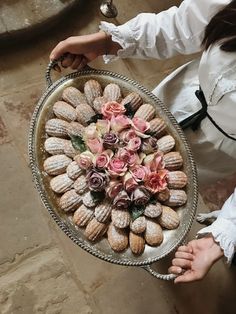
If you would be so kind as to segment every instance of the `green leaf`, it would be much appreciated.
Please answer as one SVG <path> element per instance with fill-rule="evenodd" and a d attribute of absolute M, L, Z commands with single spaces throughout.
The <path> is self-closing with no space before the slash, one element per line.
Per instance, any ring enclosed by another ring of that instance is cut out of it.
<path fill-rule="evenodd" d="M 96 123 L 98 121 L 96 120 L 103 119 L 103 115 L 101 114 L 97 114 L 93 116 L 92 116 L 90 120 L 87 122 L 88 124 L 92 123 Z"/>
<path fill-rule="evenodd" d="M 150 135 L 152 137 L 156 135 L 156 132 L 152 131 L 147 131 L 147 135 Z"/>
<path fill-rule="evenodd" d="M 152 195 L 149 201 L 150 204 L 154 204 L 154 206 L 157 202 L 157 200 L 154 195 Z"/>
<path fill-rule="evenodd" d="M 124 106 L 126 110 L 126 114 L 125 112 L 126 116 L 128 116 L 130 118 L 132 118 L 134 116 L 135 112 L 132 108 L 130 104 L 130 102 L 129 102 L 124 105 Z"/>
<path fill-rule="evenodd" d="M 73 146 L 75 150 L 79 150 L 80 152 L 84 152 L 86 150 L 86 146 L 83 140 L 80 136 L 76 136 L 72 135 L 70 136 L 71 138 L 72 146 Z"/>
<path fill-rule="evenodd" d="M 143 206 L 141 207 L 133 206 L 131 210 L 131 217 L 133 222 L 135 220 L 143 214 L 145 210 L 145 207 Z"/>
<path fill-rule="evenodd" d="M 94 191 L 90 191 L 90 192 L 92 196 L 95 201 L 102 201 L 105 197 L 105 193 L 104 191 L 98 192 Z"/>

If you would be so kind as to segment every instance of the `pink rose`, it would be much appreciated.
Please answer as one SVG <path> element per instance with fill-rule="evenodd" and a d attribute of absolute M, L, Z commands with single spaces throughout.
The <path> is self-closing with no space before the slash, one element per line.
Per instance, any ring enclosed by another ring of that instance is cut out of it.
<path fill-rule="evenodd" d="M 80 168 L 85 169 L 89 169 L 93 164 L 94 156 L 90 151 L 87 151 L 83 152 L 79 155 L 75 156 L 74 159 L 78 164 Z"/>
<path fill-rule="evenodd" d="M 123 115 L 120 115 L 116 116 L 112 116 L 111 121 L 111 128 L 114 132 L 118 133 L 125 129 L 129 127 L 131 123 L 131 121 L 127 116 Z"/>
<path fill-rule="evenodd" d="M 133 165 L 138 164 L 140 163 L 139 156 L 136 152 L 130 151 L 129 152 L 129 158 L 128 162 L 129 166 L 135 166 Z"/>
<path fill-rule="evenodd" d="M 129 151 L 125 148 L 119 148 L 118 153 L 117 151 L 117 156 L 120 160 L 121 159 L 130 166 L 132 166 L 136 164 L 137 163 L 139 163 L 139 157 L 136 152 Z"/>
<path fill-rule="evenodd" d="M 87 139 L 86 144 L 88 148 L 89 148 L 91 152 L 95 154 L 100 153 L 103 151 L 103 144 L 100 138 L 89 138 L 91 139 Z"/>
<path fill-rule="evenodd" d="M 96 157 L 95 165 L 98 169 L 102 169 L 106 168 L 109 162 L 111 157 L 113 154 L 114 153 L 110 150 L 105 150 L 107 151 L 104 151 L 99 155 Z"/>
<path fill-rule="evenodd" d="M 146 178 L 145 182 L 145 186 L 148 190 L 154 194 L 161 191 L 165 190 L 165 189 L 167 186 L 167 175 L 168 171 L 164 169 L 156 172 L 151 172 Z"/>
<path fill-rule="evenodd" d="M 149 122 L 146 121 L 138 117 L 134 117 L 132 120 L 133 124 L 133 126 L 135 129 L 136 130 L 142 132 L 140 133 L 145 133 L 150 127 L 150 126 Z"/>
<path fill-rule="evenodd" d="M 115 101 L 111 101 L 102 105 L 101 111 L 104 117 L 111 120 L 112 116 L 117 116 L 121 114 L 125 113 L 126 110 L 124 106 L 119 103 Z"/>
<path fill-rule="evenodd" d="M 130 193 L 137 188 L 138 184 L 131 174 L 132 173 L 127 172 L 123 178 L 123 183 L 125 190 L 129 193 Z"/>
<path fill-rule="evenodd" d="M 134 137 L 136 138 L 132 138 L 129 142 L 127 146 L 127 149 L 131 151 L 136 151 L 140 148 L 141 144 L 141 139 L 138 137 Z"/>
<path fill-rule="evenodd" d="M 128 129 L 130 130 L 125 130 L 120 133 L 119 135 L 121 140 L 125 142 L 126 143 L 127 143 L 132 139 L 137 137 L 137 135 L 134 129 Z"/>
<path fill-rule="evenodd" d="M 111 159 L 108 165 L 108 170 L 110 174 L 110 175 L 115 176 L 123 176 L 127 170 L 127 164 L 123 160 L 116 157 Z"/>
<path fill-rule="evenodd" d="M 110 121 L 108 120 L 97 120 L 96 125 L 96 127 L 98 132 L 101 136 L 107 133 L 109 133 L 110 129 Z"/>
<path fill-rule="evenodd" d="M 123 185 L 121 181 L 115 180 L 111 180 L 106 190 L 107 196 L 112 199 L 114 199 L 123 188 Z"/>
<path fill-rule="evenodd" d="M 133 166 L 130 170 L 130 171 L 133 177 L 137 182 L 144 181 L 146 174 L 147 176 L 148 171 L 149 170 L 145 167 L 141 165 L 137 165 Z"/>
<path fill-rule="evenodd" d="M 117 158 L 118 158 L 122 160 L 126 163 L 128 163 L 130 158 L 130 152 L 125 148 L 119 148 L 117 152 L 117 156 L 116 154 Z"/>

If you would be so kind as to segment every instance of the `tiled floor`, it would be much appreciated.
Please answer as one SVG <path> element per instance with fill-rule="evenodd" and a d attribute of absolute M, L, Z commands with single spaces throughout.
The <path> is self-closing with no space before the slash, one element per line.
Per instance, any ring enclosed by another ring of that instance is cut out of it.
<path fill-rule="evenodd" d="M 117 266 L 99 260 L 80 249 L 58 229 L 42 205 L 33 184 L 31 173 L 28 166 L 27 145 L 30 118 L 37 102 L 45 89 L 45 81 L 44 77 L 50 51 L 57 42 L 73 34 L 84 34 L 93 32 L 98 29 L 99 20 L 104 19 L 99 14 L 99 1 L 92 0 L 83 3 L 77 12 L 73 12 L 66 17 L 53 29 L 29 42 L 22 42 L 7 49 L 0 48 L 0 86 L 1 90 L 0 101 L 0 171 L 1 195 L 0 199 L 1 219 L 0 235 L 1 239 L 0 262 L 0 314 L 30 314 L 34 313 L 59 314 L 81 314 L 85 313 L 104 314 L 139 314 L 143 313 L 178 314 L 231 314 L 236 313 L 235 297 L 236 279 L 236 269 L 228 268 L 221 260 L 202 282 L 186 285 L 175 286 L 172 282 L 164 282 L 155 279 L 141 269 Z M 91 65 L 97 68 L 106 69 L 120 73 L 136 80 L 151 90 L 169 73 L 194 56 L 185 56 L 163 61 L 155 61 L 120 60 L 112 64 L 104 65 L 102 60 L 98 60 Z M 122 23 L 140 12 L 157 12 L 179 1 L 123 1 L 116 2 L 119 13 L 115 23 Z M 164 272 L 170 264 L 170 259 L 165 259 L 158 265 Z M 193 238 L 200 226 L 195 222 L 188 237 Z M 205 206 L 200 204 L 201 209 Z"/>

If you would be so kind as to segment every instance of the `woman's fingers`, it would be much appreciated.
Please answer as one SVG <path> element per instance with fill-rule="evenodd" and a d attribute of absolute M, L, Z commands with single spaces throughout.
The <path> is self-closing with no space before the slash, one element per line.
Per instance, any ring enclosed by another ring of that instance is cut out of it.
<path fill-rule="evenodd" d="M 170 268 L 169 266 L 168 272 L 173 274 L 180 275 L 183 271 L 184 270 L 180 267 L 176 266 L 171 266 Z"/>
<path fill-rule="evenodd" d="M 192 261 L 194 258 L 194 256 L 190 253 L 183 252 L 179 251 L 178 250 L 175 254 L 175 257 L 178 258 L 190 260 Z"/>
<path fill-rule="evenodd" d="M 83 58 L 81 55 L 77 55 L 74 60 L 72 64 L 71 63 L 71 67 L 73 70 L 77 70 Z"/>
<path fill-rule="evenodd" d="M 67 67 L 71 67 L 76 57 L 75 55 L 68 53 L 67 54 L 66 53 L 64 57 L 63 55 L 63 58 L 61 62 L 62 67 L 67 68 Z"/>
<path fill-rule="evenodd" d="M 85 57 L 83 57 L 78 67 L 78 70 L 82 69 L 85 65 L 88 65 L 86 64 L 90 61 Z"/>
<path fill-rule="evenodd" d="M 192 253 L 192 248 L 189 246 L 180 246 L 177 251 L 181 252 Z"/>
<path fill-rule="evenodd" d="M 186 269 L 191 269 L 191 261 L 189 260 L 178 258 L 174 258 L 172 261 L 172 265 L 175 266 L 176 266 Z"/>
<path fill-rule="evenodd" d="M 174 283 L 184 283 L 196 281 L 201 279 L 204 278 L 195 272 L 191 270 L 189 270 L 187 271 L 182 275 L 178 276 L 174 281 Z"/>
<path fill-rule="evenodd" d="M 68 40 L 64 40 L 64 41 L 59 42 L 56 46 L 52 51 L 50 55 L 50 60 L 54 60 L 58 59 L 64 54 L 69 52 L 68 49 L 69 48 L 68 45 Z"/>

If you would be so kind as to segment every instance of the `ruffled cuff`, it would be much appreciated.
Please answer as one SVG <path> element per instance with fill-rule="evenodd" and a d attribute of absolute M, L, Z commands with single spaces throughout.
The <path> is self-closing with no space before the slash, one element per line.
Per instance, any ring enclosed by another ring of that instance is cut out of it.
<path fill-rule="evenodd" d="M 135 49 L 136 44 L 132 41 L 133 36 L 132 35 L 130 29 L 124 25 L 119 26 L 115 26 L 114 24 L 102 21 L 101 22 L 99 28 L 108 34 L 112 36 L 112 41 L 118 43 L 123 49 L 118 50 L 117 55 L 118 56 L 112 55 L 104 55 L 103 58 L 105 63 L 107 63 L 111 61 L 113 61 L 119 58 L 126 58 L 132 55 Z M 127 41 L 127 38 L 131 39 L 129 40 L 131 41 Z"/>
<path fill-rule="evenodd" d="M 198 231 L 197 235 L 201 235 L 212 234 L 215 240 L 220 246 L 223 251 L 228 263 L 230 264 L 233 258 L 234 254 L 236 250 L 236 226 L 230 220 L 222 218 L 218 218 L 216 221 L 209 226 Z"/>

